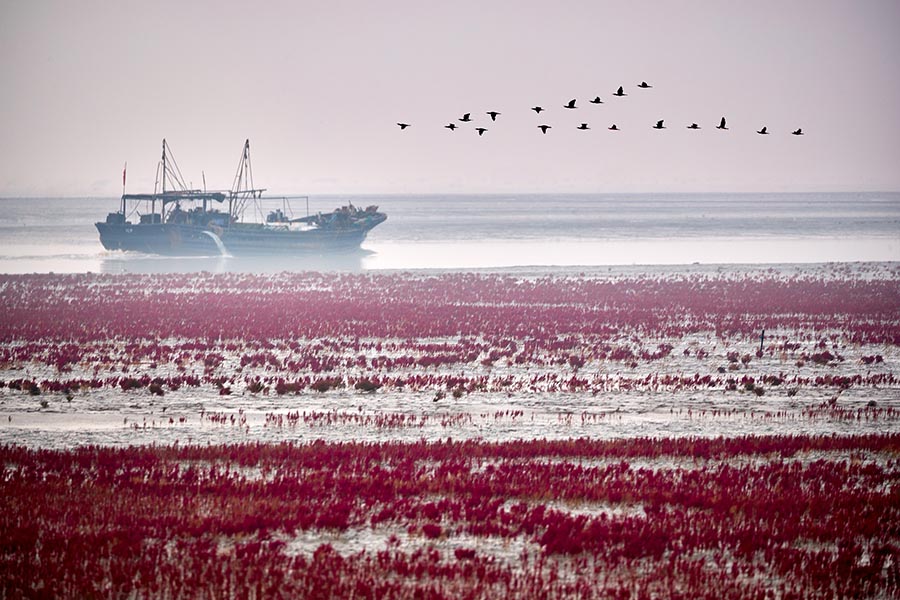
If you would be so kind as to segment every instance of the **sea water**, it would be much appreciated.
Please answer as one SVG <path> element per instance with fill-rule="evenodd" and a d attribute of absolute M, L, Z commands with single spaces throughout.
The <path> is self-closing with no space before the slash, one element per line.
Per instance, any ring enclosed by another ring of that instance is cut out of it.
<path fill-rule="evenodd" d="M 346 255 L 249 258 L 220 256 L 198 257 L 162 257 L 102 249 L 94 223 L 120 206 L 116 198 L 0 198 L 0 272 L 188 272 L 428 269 L 498 269 L 518 267 L 726 264 L 775 264 L 870 261 L 900 261 L 900 193 L 859 193 L 747 194 L 671 194 L 323 196 L 310 198 L 310 212 L 328 212 L 348 202 L 360 207 L 375 204 L 389 219 L 371 231 L 359 254 Z M 294 209 L 294 216 L 306 215 L 306 205 Z"/>
<path fill-rule="evenodd" d="M 325 212 L 350 202 L 361 208 L 376 203 L 389 219 L 371 232 L 360 253 L 350 255 L 249 258 L 233 257 L 161 257 L 103 250 L 93 224 L 119 205 L 115 198 L 0 199 L 0 273 L 163 272 L 270 272 L 312 270 L 435 270 L 487 269 L 504 272 L 650 274 L 704 270 L 749 275 L 775 269 L 784 275 L 807 271 L 825 277 L 835 267 L 808 263 L 877 261 L 879 271 L 895 278 L 900 255 L 900 193 L 844 193 L 836 194 L 576 195 L 355 196 L 311 198 L 310 211 Z M 584 394 L 475 394 L 451 401 L 433 402 L 433 394 L 386 390 L 364 396 L 351 389 L 320 394 L 309 392 L 297 397 L 263 396 L 242 392 L 222 397 L 213 386 L 169 391 L 160 399 L 143 390 L 125 393 L 113 387 L 78 393 L 69 400 L 59 395 L 32 397 L 21 391 L 0 388 L 0 444 L 23 444 L 34 447 L 69 447 L 84 444 L 130 445 L 143 443 L 264 441 L 326 439 L 401 440 L 479 437 L 483 439 L 721 435 L 792 433 L 842 434 L 897 430 L 899 421 L 803 419 L 801 410 L 827 402 L 833 389 L 812 387 L 793 397 L 779 390 L 747 404 L 746 394 L 726 394 L 719 390 L 658 393 L 629 392 L 605 394 L 603 399 Z M 424 426 L 385 430 L 361 426 L 274 428 L 267 426 L 266 414 L 300 410 L 353 412 L 364 415 L 409 414 L 432 417 Z M 874 401 L 880 408 L 900 409 L 900 388 L 853 387 L 841 396 L 841 404 L 859 409 Z M 851 375 L 858 372 L 862 353 L 883 353 L 882 370 L 896 373 L 900 352 L 895 345 L 842 349 L 848 359 L 831 374 Z M 641 368 L 641 377 L 656 372 L 691 372 L 698 367 L 679 353 Z M 49 366 L 30 365 L 24 371 L 0 366 L 0 379 L 57 377 Z M 216 424 L 202 416 L 214 412 L 246 418 L 246 422 Z M 442 418 L 463 413 L 472 421 L 444 427 Z M 603 418 L 585 421 L 576 416 L 603 412 Z M 842 266 L 868 273 L 871 266 Z M 770 366 L 775 372 L 786 367 L 777 361 Z M 496 419 L 497 413 L 522 417 Z"/>

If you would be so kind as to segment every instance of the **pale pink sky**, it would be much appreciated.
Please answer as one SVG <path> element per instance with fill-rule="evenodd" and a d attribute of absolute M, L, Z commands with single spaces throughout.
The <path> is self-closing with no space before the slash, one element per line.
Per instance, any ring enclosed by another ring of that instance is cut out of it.
<path fill-rule="evenodd" d="M 204 170 L 209 188 L 229 188 L 244 138 L 250 137 L 256 183 L 281 193 L 352 193 L 900 190 L 900 2 L 871 0 L 688 1 L 684 2 L 598 1 L 280 1 L 48 1 L 0 0 L 0 129 L 4 136 L 0 160 L 0 196 L 114 196 L 120 194 L 122 164 L 128 160 L 128 191 L 152 190 L 161 137 L 167 137 L 186 179 L 199 188 Z M 477 122 L 452 132 L 442 127 L 469 111 Z M 713 129 L 722 115 L 728 117 L 730 132 Z M 568 112 L 561 105 L 577 97 L 579 108 Z M 494 124 L 484 113 L 490 109 L 503 113 Z M 650 129 L 658 119 L 666 119 L 666 131 Z M 554 127 L 545 136 L 535 127 L 542 122 Z M 704 128 L 697 133 L 684 129 L 693 120 Z M 538 103 L 548 109 L 539 116 L 528 109 Z M 643 79 L 655 86 L 647 91 L 634 87 Z M 489 130 L 479 138 L 473 128 L 483 124 Z M 621 84 L 629 97 L 610 95 Z M 612 133 L 605 128 L 615 121 L 623 131 Z M 591 124 L 588 132 L 574 129 L 581 121 Z M 401 133 L 397 120 L 414 125 Z M 754 133 L 765 124 L 772 135 Z M 587 103 L 598 94 L 605 104 Z M 789 135 L 801 126 L 806 136 Z"/>

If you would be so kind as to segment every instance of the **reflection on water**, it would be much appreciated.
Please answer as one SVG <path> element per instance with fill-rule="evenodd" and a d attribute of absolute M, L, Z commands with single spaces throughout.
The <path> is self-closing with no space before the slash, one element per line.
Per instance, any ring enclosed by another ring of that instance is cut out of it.
<path fill-rule="evenodd" d="M 98 270 L 103 273 L 186 273 L 197 272 L 224 273 L 228 272 L 243 273 L 275 273 L 287 271 L 362 271 L 362 261 L 369 252 L 361 251 L 354 253 L 341 253 L 330 255 L 301 255 L 293 256 L 279 255 L 246 257 L 224 256 L 196 257 L 169 257 L 113 252 L 101 257 Z"/>
<path fill-rule="evenodd" d="M 864 238 L 717 238 L 570 240 L 481 240 L 434 242 L 416 241 L 367 242 L 359 252 L 324 255 L 303 255 L 171 257 L 116 251 L 92 251 L 81 254 L 53 254 L 9 257 L 0 255 L 0 273 L 74 273 L 83 272 L 120 273 L 173 273 L 206 272 L 269 273 L 306 271 L 345 272 L 421 269 L 489 269 L 519 267 L 579 267 L 653 265 L 714 265 L 849 262 L 900 262 L 900 237 L 881 237 Z"/>
<path fill-rule="evenodd" d="M 547 267 L 717 264 L 765 264 L 900 261 L 900 239 L 883 237 L 870 239 L 752 239 L 700 238 L 665 240 L 656 239 L 575 241 L 533 241 L 511 240 L 451 242 L 414 242 L 366 243 L 367 250 L 345 254 L 248 257 L 215 256 L 207 257 L 163 257 L 112 252 L 102 258 L 99 269 L 103 273 L 228 272 L 276 273 L 286 271 L 364 271 L 419 269 L 486 269 L 522 266 Z"/>
<path fill-rule="evenodd" d="M 503 240 L 435 243 L 431 242 L 399 242 L 366 244 L 373 252 L 362 260 L 366 270 L 439 268 L 444 269 L 497 268 L 517 266 L 586 266 L 669 265 L 711 264 L 763 264 L 900 261 L 900 238 L 882 237 L 865 239 L 802 238 L 798 239 L 770 238 L 701 238 L 574 241 L 570 240 L 544 241 Z"/>

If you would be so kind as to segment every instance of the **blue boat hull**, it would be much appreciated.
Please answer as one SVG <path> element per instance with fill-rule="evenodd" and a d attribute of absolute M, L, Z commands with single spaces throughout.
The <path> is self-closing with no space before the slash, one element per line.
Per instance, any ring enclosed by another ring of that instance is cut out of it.
<path fill-rule="evenodd" d="M 367 223 L 363 226 L 334 229 L 317 228 L 306 230 L 277 229 L 251 224 L 235 224 L 230 227 L 210 229 L 191 225 L 167 223 L 141 224 L 96 222 L 102 245 L 108 250 L 118 250 L 175 256 L 213 256 L 227 253 L 236 256 L 319 253 L 350 252 L 358 250 L 370 230 L 384 219 Z"/>

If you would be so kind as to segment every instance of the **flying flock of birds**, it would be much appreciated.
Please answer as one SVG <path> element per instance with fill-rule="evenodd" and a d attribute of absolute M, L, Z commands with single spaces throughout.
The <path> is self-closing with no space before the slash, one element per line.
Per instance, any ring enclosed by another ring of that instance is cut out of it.
<path fill-rule="evenodd" d="M 501 114 L 497 111 L 492 110 L 485 112 L 494 123 Z M 577 109 L 576 99 L 571 99 L 568 103 L 564 104 L 563 108 L 572 110 Z M 464 123 L 472 122 L 471 113 L 465 113 L 457 120 Z M 715 129 L 728 130 L 726 119 L 724 115 Z M 623 86 L 619 86 L 617 90 L 612 95 L 618 97 L 623 97 L 628 95 L 624 90 Z M 545 124 L 541 124 L 536 126 L 544 135 L 553 126 Z M 658 130 L 665 129 L 664 120 L 659 120 L 651 127 Z M 454 132 L 459 127 L 455 122 L 451 122 L 443 127 Z M 575 128 L 583 131 L 591 129 L 588 123 L 583 122 Z M 636 86 L 641 89 L 648 89 L 653 88 L 645 80 Z M 411 123 L 400 122 L 396 123 L 402 131 L 410 127 Z M 604 103 L 599 95 L 588 102 L 599 105 Z M 535 106 L 530 109 L 539 115 L 546 109 L 540 106 Z M 701 130 L 700 126 L 695 122 L 685 127 L 690 130 Z M 489 130 L 485 127 L 476 127 L 475 131 L 481 136 Z M 766 125 L 755 133 L 762 135 L 769 135 Z M 607 129 L 611 131 L 621 131 L 617 124 L 613 123 Z M 798 128 L 790 133 L 796 136 L 804 135 L 802 129 Z"/>

